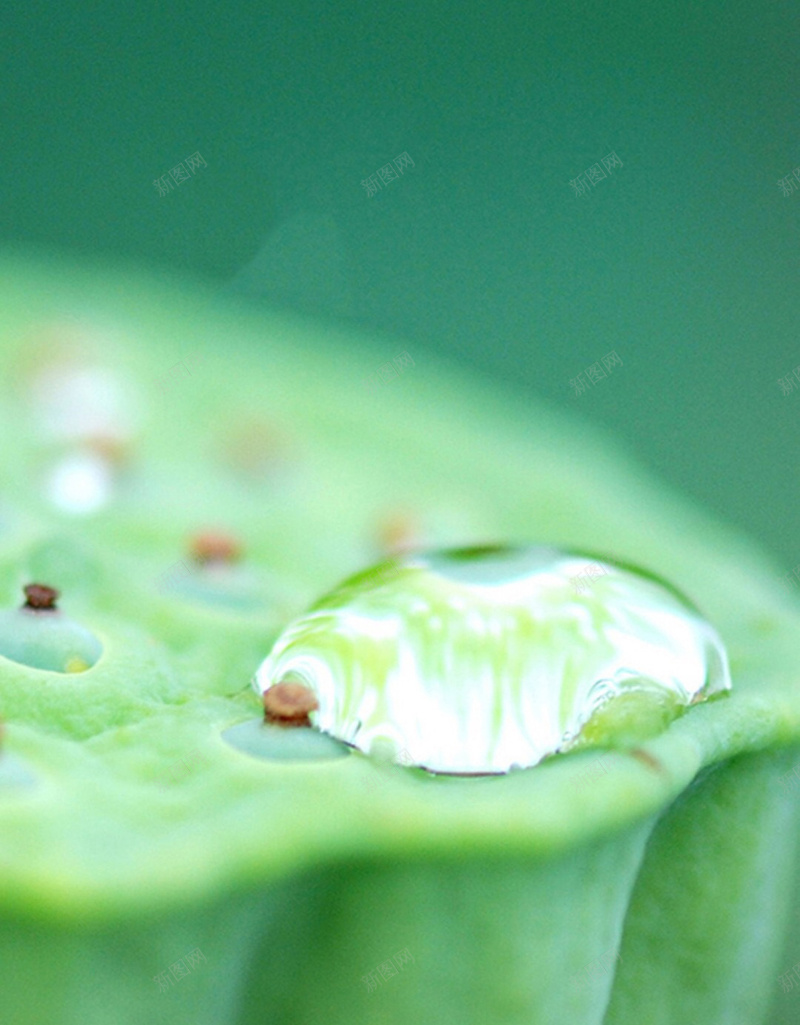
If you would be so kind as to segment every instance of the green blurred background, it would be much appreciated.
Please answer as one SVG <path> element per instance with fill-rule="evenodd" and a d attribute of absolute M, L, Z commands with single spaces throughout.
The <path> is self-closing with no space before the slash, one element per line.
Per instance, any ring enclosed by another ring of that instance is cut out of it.
<path fill-rule="evenodd" d="M 784 396 L 777 382 L 800 364 L 797 275 L 800 190 L 784 197 L 776 182 L 800 164 L 797 87 L 800 26 L 796 4 L 784 3 L 605 3 L 566 1 L 497 5 L 428 3 L 222 6 L 210 3 L 90 5 L 29 3 L 3 12 L 1 201 L 0 245 L 104 259 L 111 257 L 204 277 L 214 289 L 247 293 L 268 302 L 373 332 L 383 358 L 396 338 L 423 375 L 426 349 L 439 351 L 614 431 L 662 476 L 762 538 L 786 572 L 800 562 L 800 517 L 793 474 L 800 387 Z M 623 163 L 584 195 L 576 196 L 569 181 L 613 151 Z M 569 381 L 614 349 L 623 363 L 577 396 Z M 163 196 L 153 182 L 195 152 L 208 164 Z M 404 152 L 414 163 L 371 197 L 360 182 Z"/>

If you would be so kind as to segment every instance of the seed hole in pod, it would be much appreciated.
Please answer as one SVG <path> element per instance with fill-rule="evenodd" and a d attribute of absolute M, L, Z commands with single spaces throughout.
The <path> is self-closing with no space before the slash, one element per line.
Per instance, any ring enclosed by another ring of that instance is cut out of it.
<path fill-rule="evenodd" d="M 250 756 L 266 760 L 281 761 L 305 761 L 338 759 L 349 755 L 350 749 L 347 745 L 311 727 L 300 727 L 289 729 L 267 722 L 261 717 L 227 728 L 221 736 L 229 745 Z"/>
<path fill-rule="evenodd" d="M 246 562 L 243 545 L 239 538 L 231 532 L 215 529 L 201 531 L 190 537 L 184 558 L 176 561 L 161 574 L 158 582 L 159 590 L 194 604 L 227 609 L 245 614 L 255 614 L 267 611 L 283 610 L 289 604 L 287 591 L 278 581 L 257 570 Z"/>
<path fill-rule="evenodd" d="M 68 674 L 83 672 L 95 665 L 102 653 L 102 644 L 90 630 L 66 616 L 58 607 L 59 591 L 48 585 L 32 583 L 24 587 L 25 601 L 19 609 L 0 611 L 0 655 L 12 661 L 34 668 Z"/>

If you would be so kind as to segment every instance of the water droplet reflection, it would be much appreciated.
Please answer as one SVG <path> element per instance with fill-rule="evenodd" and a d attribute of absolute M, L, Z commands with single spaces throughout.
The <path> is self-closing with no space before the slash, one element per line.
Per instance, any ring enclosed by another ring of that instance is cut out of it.
<path fill-rule="evenodd" d="M 312 688 L 320 707 L 310 718 L 315 727 L 369 754 L 374 743 L 409 752 L 415 763 L 437 772 L 507 772 L 513 765 L 532 766 L 548 755 L 587 743 L 605 745 L 634 742 L 661 730 L 690 705 L 731 688 L 727 657 L 720 638 L 692 604 L 669 584 L 641 570 L 598 557 L 541 546 L 518 548 L 490 546 L 412 554 L 387 561 L 346 581 L 285 630 L 258 671 L 253 685 L 261 692 L 289 675 Z"/>

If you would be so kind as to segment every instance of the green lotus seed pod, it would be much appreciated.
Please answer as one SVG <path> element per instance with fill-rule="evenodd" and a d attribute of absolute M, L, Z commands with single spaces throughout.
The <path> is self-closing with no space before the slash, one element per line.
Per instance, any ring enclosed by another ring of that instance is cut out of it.
<path fill-rule="evenodd" d="M 0 745 L 0 964 L 4 966 L 1 1020 L 17 1025 L 312 1025 L 619 1025 L 793 1021 L 797 1000 L 790 981 L 800 946 L 792 899 L 797 902 L 800 722 L 797 645 L 800 605 L 758 547 L 657 484 L 597 435 L 427 358 L 383 386 L 367 389 L 381 346 L 267 312 L 237 309 L 148 276 L 25 264 L 0 259 L 0 436 L 0 476 L 14 485 L 1 538 L 0 715 L 8 727 Z M 103 366 L 139 404 L 104 401 L 98 375 L 52 379 L 43 393 L 20 369 L 42 321 L 55 345 L 52 309 L 91 310 Z M 56 444 L 83 451 L 98 423 L 107 433 L 122 423 L 126 466 L 92 506 L 91 478 L 70 475 L 71 502 L 53 502 L 49 475 Z M 103 641 L 88 672 L 45 672 L 30 659 L 68 614 Z M 247 452 L 230 430 L 264 415 L 284 439 L 287 464 L 278 475 L 260 440 Z M 65 612 L 13 609 L 21 580 L 61 587 Z M 218 524 L 241 544 L 242 558 L 228 559 L 206 538 L 201 560 L 182 544 L 201 524 Z M 277 666 L 299 626 L 313 625 L 314 668 Z M 394 508 L 420 528 L 391 523 L 380 531 L 380 551 L 402 553 L 375 569 L 377 524 Z M 251 681 L 274 644 L 274 672 L 261 669 L 261 701 Z M 37 632 L 18 660 L 21 624 Z M 291 601 L 275 602 L 271 582 L 285 582 Z M 490 538 L 497 550 L 463 556 Z M 15 763 L 33 785 L 13 781 Z"/>
<path fill-rule="evenodd" d="M 386 563 L 348 580 L 285 630 L 256 675 L 255 686 L 263 692 L 290 676 L 304 683 L 320 702 L 314 718 L 318 728 L 369 753 L 375 743 L 392 745 L 417 764 L 438 772 L 489 773 L 534 765 L 544 757 L 585 742 L 613 744 L 619 733 L 640 741 L 692 703 L 731 688 L 726 652 L 718 635 L 681 596 L 667 586 L 632 569 L 603 562 L 588 563 L 598 578 L 586 589 L 577 585 L 587 566 L 587 557 L 546 548 L 485 547 L 417 554 Z"/>

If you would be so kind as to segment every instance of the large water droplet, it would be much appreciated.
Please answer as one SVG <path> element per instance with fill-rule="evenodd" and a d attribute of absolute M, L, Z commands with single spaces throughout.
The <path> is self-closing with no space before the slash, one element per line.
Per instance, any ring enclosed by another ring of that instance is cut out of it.
<path fill-rule="evenodd" d="M 309 717 L 319 729 L 370 754 L 374 745 L 406 751 L 416 765 L 444 773 L 501 772 L 536 764 L 546 756 L 583 744 L 609 745 L 633 743 L 662 729 L 688 706 L 731 688 L 728 661 L 721 639 L 687 598 L 659 578 L 626 564 L 542 546 L 518 548 L 497 546 L 420 553 L 389 560 L 346 581 L 285 630 L 256 674 L 254 685 L 261 692 L 290 676 L 313 690 L 320 708 Z"/>

